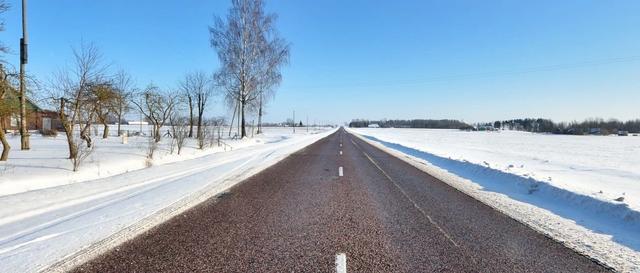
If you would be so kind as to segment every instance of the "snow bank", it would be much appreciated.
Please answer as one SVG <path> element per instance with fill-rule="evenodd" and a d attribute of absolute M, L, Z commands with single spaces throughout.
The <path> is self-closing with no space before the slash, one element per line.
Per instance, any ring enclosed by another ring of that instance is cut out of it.
<path fill-rule="evenodd" d="M 114 135 L 106 139 L 102 139 L 101 127 L 95 127 L 98 129 L 94 137 L 95 149 L 80 167 L 79 171 L 72 172 L 72 162 L 67 159 L 68 153 L 66 138 L 63 132 L 56 137 L 44 137 L 35 133 L 31 137 L 31 151 L 19 151 L 20 141 L 18 134 L 9 136 L 10 145 L 15 148 L 11 150 L 9 161 L 0 163 L 0 196 L 15 194 L 29 191 L 70 184 L 102 178 L 137 170 L 147 168 L 146 152 L 149 142 L 149 138 L 144 136 L 129 136 L 127 144 L 122 144 L 122 139 Z M 170 152 L 169 138 L 163 138 L 151 164 L 159 165 L 196 158 L 232 149 L 237 149 L 262 144 L 275 143 L 295 136 L 290 128 L 271 128 L 267 127 L 265 133 L 254 138 L 236 139 L 222 139 L 229 146 L 209 147 L 203 150 L 198 149 L 194 139 L 189 139 L 179 156 L 176 151 Z M 125 125 L 122 130 L 139 131 L 140 126 Z M 151 131 L 150 127 L 145 125 L 142 130 L 143 134 Z M 110 133 L 115 134 L 118 127 L 110 126 Z M 168 127 L 160 131 L 166 133 Z M 320 130 L 313 130 L 309 133 L 318 132 Z M 307 131 L 296 134 L 304 135 Z M 228 130 L 223 136 L 227 136 Z"/>
<path fill-rule="evenodd" d="M 483 132 L 463 132 L 446 130 L 383 129 L 351 129 L 369 140 L 429 164 L 432 171 L 442 170 L 448 174 L 444 177 L 454 176 L 458 179 L 474 184 L 474 197 L 486 198 L 485 193 L 498 194 L 509 198 L 492 198 L 486 203 L 493 204 L 499 199 L 502 207 L 513 217 L 531 225 L 581 252 L 623 271 L 640 271 L 640 212 L 637 208 L 637 196 L 627 194 L 639 192 L 640 182 L 628 183 L 617 178 L 635 178 L 640 171 L 628 168 L 629 161 L 634 162 L 639 159 L 638 155 L 627 157 L 629 149 L 640 143 L 640 139 L 608 137 L 593 137 L 538 135 L 519 132 L 489 133 Z M 627 193 L 624 202 L 615 202 L 601 191 Z M 579 154 L 594 156 L 589 151 L 597 150 L 602 146 L 609 147 L 600 158 L 583 158 L 575 156 Z M 600 161 L 608 169 L 596 178 L 589 176 Z M 562 169 L 578 171 L 563 174 L 557 178 L 539 179 L 544 175 L 555 173 Z M 535 162 L 543 162 L 546 168 L 541 168 Z M 565 145 L 569 139 L 572 145 Z M 580 171 L 590 168 L 590 172 Z M 602 178 L 609 179 L 605 184 Z M 460 182 L 454 185 L 461 188 Z M 498 167 L 508 163 L 505 168 Z"/>

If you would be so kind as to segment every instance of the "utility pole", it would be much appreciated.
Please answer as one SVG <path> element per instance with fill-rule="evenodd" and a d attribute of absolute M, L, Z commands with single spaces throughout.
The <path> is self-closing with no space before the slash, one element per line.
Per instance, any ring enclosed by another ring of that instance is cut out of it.
<path fill-rule="evenodd" d="M 30 150 L 29 135 L 27 126 L 26 103 L 25 70 L 25 66 L 28 60 L 27 47 L 28 46 L 26 18 L 26 0 L 22 0 L 22 28 L 23 36 L 20 41 L 20 73 L 19 77 L 20 83 L 19 93 L 20 97 L 20 123 L 21 145 L 21 150 Z"/>
<path fill-rule="evenodd" d="M 293 110 L 293 123 L 292 121 L 293 125 L 293 133 L 295 133 L 295 128 L 296 124 L 295 117 L 295 110 Z"/>
<path fill-rule="evenodd" d="M 305 126 L 306 124 L 307 134 L 309 131 L 309 123 L 308 114 L 306 117 L 306 123 Z"/>

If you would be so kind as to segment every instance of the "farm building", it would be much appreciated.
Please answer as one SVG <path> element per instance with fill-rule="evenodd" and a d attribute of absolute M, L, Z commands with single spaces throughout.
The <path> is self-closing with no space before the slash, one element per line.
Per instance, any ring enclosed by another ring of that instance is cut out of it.
<path fill-rule="evenodd" d="M 57 112 L 49 110 L 46 110 L 40 107 L 31 100 L 27 99 L 27 104 L 26 108 L 27 112 L 27 125 L 29 130 L 48 130 L 55 129 L 59 130 L 63 128 Z M 19 122 L 20 118 L 18 112 L 6 117 L 0 117 L 0 121 L 2 124 L 4 129 L 10 131 L 19 130 Z M 12 104 L 17 108 L 18 102 L 18 93 L 14 90 L 10 90 L 6 95 L 5 100 Z"/>

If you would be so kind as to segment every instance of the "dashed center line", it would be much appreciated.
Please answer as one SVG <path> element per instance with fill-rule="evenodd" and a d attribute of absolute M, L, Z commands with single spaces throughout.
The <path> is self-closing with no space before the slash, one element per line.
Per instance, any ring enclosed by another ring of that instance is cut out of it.
<path fill-rule="evenodd" d="M 343 154 L 342 150 L 340 150 L 339 153 L 341 156 Z"/>
<path fill-rule="evenodd" d="M 336 272 L 339 273 L 345 273 L 347 272 L 346 267 L 346 254 L 344 253 L 338 253 L 336 256 L 336 262 L 335 260 L 336 266 Z"/>
<path fill-rule="evenodd" d="M 339 176 L 342 177 L 343 175 L 343 168 L 341 165 L 339 168 Z"/>

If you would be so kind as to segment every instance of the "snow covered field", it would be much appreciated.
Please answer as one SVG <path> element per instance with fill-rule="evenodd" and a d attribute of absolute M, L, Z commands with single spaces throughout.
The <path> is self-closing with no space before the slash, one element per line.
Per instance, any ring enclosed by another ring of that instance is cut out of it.
<path fill-rule="evenodd" d="M 78 172 L 72 172 L 73 167 L 71 161 L 67 159 L 68 154 L 66 138 L 64 133 L 59 133 L 57 137 L 44 137 L 39 134 L 33 134 L 31 138 L 31 151 L 20 151 L 19 135 L 9 135 L 9 141 L 12 147 L 9 161 L 5 163 L 0 162 L 0 196 L 96 179 L 110 176 L 140 169 L 147 167 L 146 153 L 150 138 L 146 137 L 128 136 L 128 144 L 123 145 L 121 138 L 116 136 L 117 126 L 110 126 L 110 132 L 114 135 L 106 139 L 102 139 L 101 126 L 95 126 L 98 130 L 97 136 L 93 136 L 96 148 L 80 167 Z M 152 165 L 158 165 L 195 158 L 223 151 L 283 140 L 293 136 L 291 128 L 266 128 L 266 134 L 255 138 L 247 138 L 243 140 L 234 140 L 228 139 L 228 129 L 223 132 L 223 142 L 231 146 L 211 147 L 207 146 L 205 150 L 198 150 L 195 139 L 189 139 L 179 156 L 175 150 L 172 154 L 169 147 L 169 138 L 164 137 L 153 157 Z M 139 125 L 123 125 L 122 130 L 133 132 L 140 131 L 148 135 L 151 130 L 151 126 L 144 126 L 141 131 Z M 169 128 L 163 128 L 161 132 L 165 133 Z M 303 130 L 298 133 L 307 133 Z"/>
<path fill-rule="evenodd" d="M 119 138 L 114 137 L 104 140 L 96 138 L 96 150 L 77 173 L 71 172 L 71 164 L 68 159 L 64 134 L 54 138 L 44 138 L 38 135 L 32 135 L 32 150 L 25 152 L 13 149 L 8 162 L 0 163 L 0 272 L 30 272 L 40 270 L 99 241 L 103 240 L 117 233 L 122 233 L 122 240 L 172 216 L 202 200 L 222 192 L 248 176 L 271 165 L 290 154 L 329 134 L 335 130 L 299 130 L 294 135 L 289 128 L 265 128 L 265 134 L 258 137 L 241 140 L 224 140 L 230 147 L 216 147 L 204 150 L 195 149 L 195 143 L 190 143 L 179 156 L 170 153 L 165 139 L 155 157 L 151 167 L 147 167 L 145 153 L 147 141 L 144 137 L 129 137 L 129 144 L 121 144 Z M 12 137 L 10 141 L 13 147 L 19 147 L 19 137 Z"/>
<path fill-rule="evenodd" d="M 511 131 L 489 132 L 468 132 L 455 130 L 403 129 L 363 128 L 350 130 L 388 149 L 394 150 L 421 162 L 428 163 L 430 169 L 447 177 L 455 176 L 455 186 L 466 188 L 473 192 L 474 197 L 493 204 L 513 217 L 588 255 L 608 264 L 619 270 L 637 272 L 640 268 L 640 137 L 547 135 Z"/>

